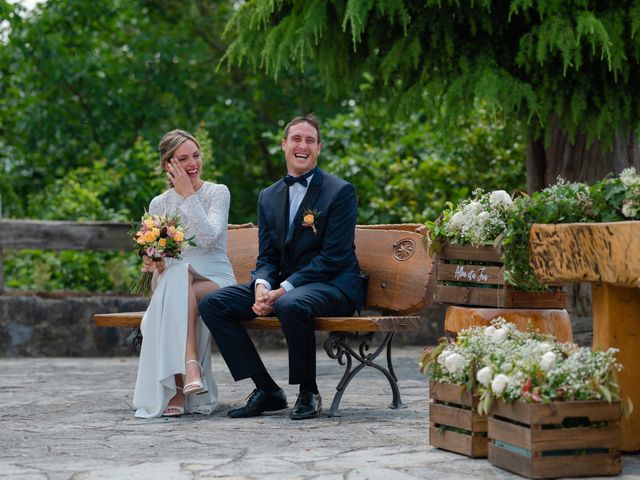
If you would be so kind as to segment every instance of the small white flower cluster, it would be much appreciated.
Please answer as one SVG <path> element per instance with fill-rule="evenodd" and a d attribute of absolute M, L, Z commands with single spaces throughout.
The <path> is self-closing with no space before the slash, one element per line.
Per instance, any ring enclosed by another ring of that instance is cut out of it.
<path fill-rule="evenodd" d="M 640 175 L 637 174 L 634 167 L 624 169 L 620 174 L 619 178 L 622 184 L 626 189 L 625 198 L 623 201 L 621 209 L 623 216 L 633 219 L 639 216 L 640 210 Z"/>
<path fill-rule="evenodd" d="M 629 189 L 633 189 L 640 188 L 640 175 L 637 174 L 635 167 L 630 167 L 625 169 L 620 173 L 619 178 L 622 183 L 625 187 Z"/>
<path fill-rule="evenodd" d="M 444 229 L 446 235 L 452 243 L 480 245 L 492 242 L 505 229 L 507 214 L 513 204 L 512 200 L 508 193 L 502 190 L 494 191 L 488 194 L 479 189 L 473 192 L 473 198 L 464 200 L 452 212 L 448 212 L 444 219 Z"/>
<path fill-rule="evenodd" d="M 499 317 L 486 327 L 472 327 L 461 332 L 455 343 L 442 344 L 432 358 L 430 374 L 434 381 L 461 384 L 471 384 L 476 381 L 476 392 L 481 394 L 480 409 L 486 412 L 494 398 L 501 398 L 508 401 L 519 400 L 530 402 L 545 402 L 563 400 L 619 399 L 619 390 L 614 374 L 622 368 L 615 358 L 616 349 L 610 349 L 604 352 L 581 348 L 572 343 L 559 343 L 550 336 L 529 331 L 525 332 L 517 331 L 516 326 Z"/>

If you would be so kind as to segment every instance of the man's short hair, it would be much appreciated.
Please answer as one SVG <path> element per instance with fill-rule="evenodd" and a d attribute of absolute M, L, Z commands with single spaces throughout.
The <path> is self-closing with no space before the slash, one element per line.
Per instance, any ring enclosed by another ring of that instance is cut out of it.
<path fill-rule="evenodd" d="M 316 129 L 317 133 L 317 140 L 320 144 L 320 139 L 319 120 L 313 113 L 302 116 L 298 116 L 291 120 L 286 126 L 284 132 L 284 139 L 286 140 L 288 137 L 289 129 L 293 126 L 302 123 L 308 123 Z"/>

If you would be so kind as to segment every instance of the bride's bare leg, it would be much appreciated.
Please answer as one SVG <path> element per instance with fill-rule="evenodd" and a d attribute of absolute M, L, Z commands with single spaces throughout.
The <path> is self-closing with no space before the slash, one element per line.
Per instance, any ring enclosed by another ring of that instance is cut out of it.
<path fill-rule="evenodd" d="M 219 288 L 215 282 L 202 280 L 195 280 L 190 272 L 189 275 L 188 308 L 188 318 L 187 341 L 185 353 L 185 361 L 194 359 L 199 360 L 197 344 L 196 323 L 199 314 L 198 309 L 198 303 L 205 295 Z M 185 368 L 185 382 L 188 384 L 201 378 L 202 373 L 197 365 L 193 363 L 188 363 Z"/>

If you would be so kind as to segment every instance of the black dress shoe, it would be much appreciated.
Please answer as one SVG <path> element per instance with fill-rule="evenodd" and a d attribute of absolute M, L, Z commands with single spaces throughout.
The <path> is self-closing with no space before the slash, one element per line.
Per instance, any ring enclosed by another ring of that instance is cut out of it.
<path fill-rule="evenodd" d="M 299 393 L 296 403 L 290 414 L 291 419 L 296 420 L 301 420 L 315 417 L 319 415 L 322 410 L 320 394 L 315 394 L 308 391 L 304 391 Z"/>
<path fill-rule="evenodd" d="M 276 392 L 267 392 L 256 388 L 251 394 L 245 406 L 228 411 L 227 415 L 232 418 L 244 418 L 258 416 L 267 411 L 275 411 L 284 409 L 288 406 L 285 393 L 280 387 Z"/>

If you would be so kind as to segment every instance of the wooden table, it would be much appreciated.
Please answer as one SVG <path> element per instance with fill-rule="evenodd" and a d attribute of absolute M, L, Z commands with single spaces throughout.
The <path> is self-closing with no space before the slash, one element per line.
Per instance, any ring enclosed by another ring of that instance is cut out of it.
<path fill-rule="evenodd" d="M 634 411 L 630 417 L 622 420 L 622 436 L 621 449 L 628 452 L 640 450 L 640 221 L 582 224 L 534 224 L 530 232 L 531 262 L 537 276 L 544 282 L 591 282 L 593 297 L 593 349 L 617 348 L 621 351 L 616 356 L 624 367 L 619 377 L 623 397 L 627 396 L 633 401 Z"/>

